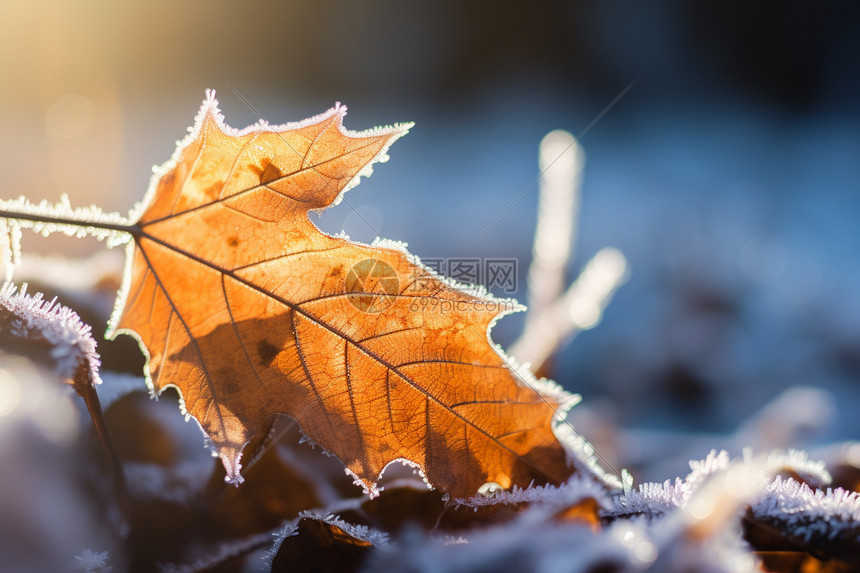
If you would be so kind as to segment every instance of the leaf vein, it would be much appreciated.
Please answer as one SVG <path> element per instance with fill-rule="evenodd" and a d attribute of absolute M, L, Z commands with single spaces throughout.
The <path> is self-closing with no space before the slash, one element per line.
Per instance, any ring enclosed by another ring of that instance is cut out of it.
<path fill-rule="evenodd" d="M 212 377 L 209 371 L 201 349 L 198 342 L 188 326 L 161 280 L 155 272 L 151 261 L 142 244 L 138 241 L 138 246 L 143 257 L 147 265 L 152 272 L 152 275 L 158 286 L 163 293 L 168 303 L 186 331 L 187 335 L 197 354 L 200 361 L 200 366 L 204 376 L 203 376 L 209 389 L 212 403 L 217 402 L 217 398 L 213 383 L 211 384 Z M 226 427 L 220 409 L 216 409 L 219 427 L 226 438 Z"/>

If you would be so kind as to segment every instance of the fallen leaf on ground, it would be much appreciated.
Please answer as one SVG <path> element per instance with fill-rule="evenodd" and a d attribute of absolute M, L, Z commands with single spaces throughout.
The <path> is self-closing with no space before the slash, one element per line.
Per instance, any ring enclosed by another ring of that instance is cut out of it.
<path fill-rule="evenodd" d="M 358 571 L 375 546 L 385 542 L 385 535 L 370 528 L 349 524 L 332 515 L 316 516 L 302 512 L 295 525 L 289 524 L 277 544 L 272 550 L 271 561 L 271 572 L 291 572 L 339 571 L 343 572 Z"/>

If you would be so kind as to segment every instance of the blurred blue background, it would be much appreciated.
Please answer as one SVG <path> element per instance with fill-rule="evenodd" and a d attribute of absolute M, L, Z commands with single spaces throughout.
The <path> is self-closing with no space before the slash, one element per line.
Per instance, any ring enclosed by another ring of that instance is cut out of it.
<path fill-rule="evenodd" d="M 582 138 L 586 159 L 576 254 L 569 277 L 602 246 L 615 246 L 627 256 L 633 272 L 596 328 L 581 334 L 554 359 L 550 374 L 618 426 L 729 434 L 786 388 L 799 384 L 820 388 L 833 398 L 814 441 L 860 437 L 860 43 L 860 4 L 717 1 L 643 3 L 634 1 L 436 2 L 112 2 L 107 0 L 38 2 L 7 0 L 0 7 L 0 182 L 2 195 L 54 199 L 67 192 L 74 205 L 97 203 L 109 210 L 126 211 L 144 192 L 153 166 L 167 159 L 191 122 L 206 88 L 216 88 L 228 123 L 240 128 L 262 117 L 277 124 L 322 112 L 338 100 L 350 106 L 346 126 L 355 130 L 401 121 L 416 121 L 413 131 L 391 149 L 391 159 L 318 222 L 324 229 L 369 242 L 377 234 L 405 242 L 421 257 L 513 257 L 520 261 L 518 299 L 524 302 L 537 202 L 534 186 L 487 230 L 488 225 L 537 177 L 537 145 L 544 134 L 558 127 L 579 135 L 629 84 L 636 83 Z M 76 254 L 101 247 L 84 242 L 41 243 L 26 235 L 24 245 Z M 512 315 L 497 325 L 493 337 L 504 345 L 516 338 L 523 317 Z"/>

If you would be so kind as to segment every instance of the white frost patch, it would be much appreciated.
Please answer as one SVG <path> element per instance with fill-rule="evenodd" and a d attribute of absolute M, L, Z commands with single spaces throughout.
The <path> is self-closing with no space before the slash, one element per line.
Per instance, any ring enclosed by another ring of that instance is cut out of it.
<path fill-rule="evenodd" d="M 262 559 L 265 565 L 265 570 L 271 570 L 274 559 L 286 538 L 296 535 L 298 531 L 298 519 L 285 523 L 279 531 L 271 534 L 274 538 L 274 541 L 271 547 L 262 557 Z"/>
<path fill-rule="evenodd" d="M 56 373 L 60 378 L 72 380 L 82 363 L 86 363 L 89 369 L 91 383 L 100 384 L 99 370 L 100 360 L 96 348 L 96 343 L 91 334 L 91 327 L 83 323 L 78 315 L 72 310 L 56 302 L 56 298 L 51 301 L 45 301 L 42 294 L 27 295 L 25 283 L 19 292 L 14 284 L 7 282 L 0 289 L 0 304 L 15 316 L 10 326 L 10 335 L 25 338 L 33 336 L 44 338 L 52 347 L 51 356 L 55 362 Z"/>
<path fill-rule="evenodd" d="M 789 449 L 786 453 L 781 450 L 776 450 L 770 453 L 767 460 L 767 466 L 770 471 L 774 473 L 787 469 L 793 471 L 800 477 L 806 481 L 810 482 L 817 486 L 830 484 L 832 481 L 832 477 L 826 469 L 824 461 L 813 461 L 809 459 L 807 452 L 800 450 Z"/>
<path fill-rule="evenodd" d="M 781 522 L 796 535 L 808 541 L 813 536 L 832 538 L 847 530 L 860 531 L 860 495 L 839 489 L 822 491 L 816 490 L 791 478 L 785 479 L 778 475 L 771 481 L 772 476 L 780 471 L 788 469 L 815 483 L 829 483 L 830 478 L 822 462 L 810 461 L 805 452 L 793 450 L 773 452 L 766 458 L 755 459 L 746 451 L 743 461 L 730 466 L 728 452 L 712 450 L 704 460 L 690 462 L 691 472 L 684 480 L 678 478 L 660 483 L 640 484 L 638 489 L 614 498 L 614 508 L 605 513 L 610 516 L 625 516 L 640 514 L 653 518 L 669 514 L 680 508 L 689 519 L 700 518 L 718 514 L 715 504 L 722 506 L 752 503 L 752 510 L 756 518 Z M 709 479 L 717 473 L 724 474 L 722 479 L 714 483 Z"/>
<path fill-rule="evenodd" d="M 667 480 L 662 483 L 648 483 L 640 484 L 638 490 L 633 490 L 628 494 L 615 498 L 615 510 L 610 513 L 616 515 L 642 514 L 651 515 L 661 515 L 669 512 L 682 505 L 691 494 L 691 488 L 687 483 L 679 478 L 675 478 L 674 482 Z"/>
<path fill-rule="evenodd" d="M 586 573 L 600 569 L 623 571 L 642 570 L 628 566 L 633 560 L 630 554 L 638 545 L 623 543 L 615 535 L 596 535 L 579 524 L 565 524 L 548 520 L 527 523 L 521 520 L 478 529 L 465 536 L 426 536 L 415 530 L 400 537 L 396 551 L 375 552 L 364 566 L 366 571 L 409 571 L 417 573 L 484 571 L 510 572 L 515 571 Z"/>
<path fill-rule="evenodd" d="M 109 551 L 99 552 L 95 552 L 89 549 L 85 549 L 79 554 L 74 556 L 75 564 L 75 568 L 83 571 L 86 573 L 106 573 L 112 570 L 112 567 L 107 564 L 109 557 Z"/>
<path fill-rule="evenodd" d="M 661 483 L 648 483 L 640 484 L 638 490 L 632 490 L 625 494 L 614 498 L 615 508 L 608 513 L 614 515 L 644 514 L 650 516 L 659 516 L 670 512 L 686 503 L 697 489 L 714 473 L 726 469 L 730 462 L 730 457 L 725 450 L 719 452 L 712 450 L 704 460 L 690 460 L 691 471 L 684 480 L 676 477 L 674 481 L 668 480 Z"/>
<path fill-rule="evenodd" d="M 630 504 L 640 502 L 644 512 L 654 515 L 672 512 L 664 519 L 616 519 L 596 533 L 579 525 L 560 523 L 546 517 L 553 504 L 589 497 L 605 502 L 606 498 L 600 484 L 582 475 L 566 486 L 532 488 L 497 493 L 470 501 L 474 505 L 521 502 L 531 504 L 512 521 L 483 528 L 466 534 L 466 539 L 427 535 L 417 532 L 400 537 L 397 551 L 373 554 L 366 570 L 405 570 L 421 572 L 486 570 L 491 571 L 564 571 L 584 573 L 600 568 L 622 571 L 694 571 L 704 573 L 750 573 L 758 570 L 758 562 L 741 536 L 738 512 L 765 489 L 767 472 L 764 457 L 732 463 L 726 452 L 711 451 L 705 459 L 690 462 L 691 471 L 685 478 L 658 484 L 647 484 L 623 497 Z M 795 484 L 784 492 L 792 502 L 778 504 L 772 494 L 757 504 L 771 503 L 774 517 L 782 519 L 798 505 L 808 507 L 810 500 L 826 507 L 811 518 L 802 520 L 802 527 L 817 520 L 821 529 L 828 528 L 835 518 L 844 520 L 840 532 L 857 532 L 858 495 L 844 492 L 814 493 Z M 697 507 L 710 500 L 714 505 L 699 517 Z M 611 517 L 613 510 L 603 514 Z"/>
<path fill-rule="evenodd" d="M 856 537 L 860 531 L 860 494 L 841 489 L 814 490 L 807 485 L 790 478 L 785 479 L 779 476 L 769 485 L 765 494 L 750 507 L 755 518 L 784 524 L 788 532 L 808 542 L 815 538 L 833 540 L 847 533 Z"/>
<path fill-rule="evenodd" d="M 730 457 L 727 451 L 723 450 L 719 451 L 711 450 L 704 460 L 691 460 L 689 464 L 691 468 L 691 473 L 687 475 L 686 482 L 694 486 L 697 486 L 704 482 L 709 476 L 728 467 L 730 463 Z"/>
<path fill-rule="evenodd" d="M 551 485 L 531 486 L 525 488 L 513 487 L 511 491 L 500 489 L 484 495 L 477 495 L 467 499 L 455 498 L 449 502 L 456 507 L 464 506 L 473 508 L 497 505 L 536 504 L 546 504 L 554 506 L 567 506 L 589 498 L 596 500 L 601 505 L 608 506 L 608 500 L 604 488 L 594 480 L 587 477 L 576 477 L 558 486 Z"/>

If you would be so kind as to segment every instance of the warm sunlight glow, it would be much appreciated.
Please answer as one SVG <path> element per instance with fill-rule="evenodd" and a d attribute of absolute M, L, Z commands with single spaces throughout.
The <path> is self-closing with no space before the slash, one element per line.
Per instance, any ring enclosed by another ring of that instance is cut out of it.
<path fill-rule="evenodd" d="M 6 370 L 0 370 L 0 418 L 7 416 L 15 410 L 19 403 L 20 399 L 20 390 L 18 381 Z"/>
<path fill-rule="evenodd" d="M 65 139 L 71 139 L 84 134 L 89 130 L 93 122 L 94 112 L 94 105 L 91 99 L 75 94 L 67 94 L 54 102 L 47 111 L 45 118 L 45 128 L 50 136 Z"/>

